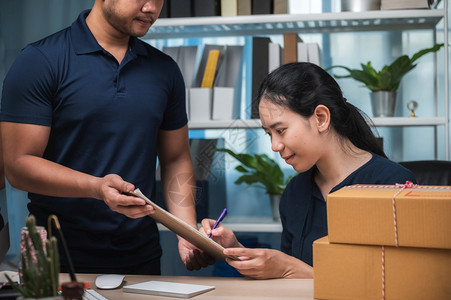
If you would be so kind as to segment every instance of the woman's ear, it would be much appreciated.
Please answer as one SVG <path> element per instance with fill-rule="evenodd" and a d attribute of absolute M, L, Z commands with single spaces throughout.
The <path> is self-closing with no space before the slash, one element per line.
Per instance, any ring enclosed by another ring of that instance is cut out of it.
<path fill-rule="evenodd" d="M 322 105 L 318 105 L 315 109 L 313 115 L 315 119 L 316 124 L 317 128 L 320 133 L 323 133 L 328 131 L 330 127 L 330 111 L 327 106 Z"/>

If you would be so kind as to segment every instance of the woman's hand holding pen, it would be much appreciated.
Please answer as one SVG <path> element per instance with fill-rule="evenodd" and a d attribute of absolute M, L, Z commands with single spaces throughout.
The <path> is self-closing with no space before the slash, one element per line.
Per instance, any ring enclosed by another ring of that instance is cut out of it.
<path fill-rule="evenodd" d="M 234 233 L 230 230 L 223 226 L 219 224 L 215 229 L 212 229 L 216 222 L 215 220 L 211 219 L 203 219 L 201 223 L 202 227 L 199 230 L 208 236 L 211 234 L 211 238 L 216 242 L 222 246 L 226 248 L 233 247 L 243 247 L 238 241 Z"/>
<path fill-rule="evenodd" d="M 241 260 L 226 259 L 227 263 L 239 271 L 244 276 L 258 279 L 281 278 L 313 278 L 313 268 L 307 264 L 296 258 L 277 250 L 269 249 L 255 249 L 245 248 L 237 239 L 234 233 L 229 229 L 219 224 L 214 230 L 213 227 L 217 221 L 210 219 L 202 220 L 200 231 L 207 235 L 211 234 L 212 239 L 221 245 L 225 248 L 224 255 L 237 256 Z"/>
<path fill-rule="evenodd" d="M 259 279 L 282 278 L 313 278 L 313 268 L 295 257 L 290 256 L 280 251 L 272 249 L 265 249 L 259 248 L 255 249 L 245 248 L 228 248 L 224 250 L 224 254 L 240 257 L 241 261 L 234 260 L 227 258 L 226 261 L 244 276 Z"/>

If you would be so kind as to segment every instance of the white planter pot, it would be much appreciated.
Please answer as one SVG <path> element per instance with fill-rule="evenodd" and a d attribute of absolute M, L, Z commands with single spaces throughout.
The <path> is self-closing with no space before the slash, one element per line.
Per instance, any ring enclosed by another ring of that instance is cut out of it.
<path fill-rule="evenodd" d="M 274 222 L 275 221 L 280 221 L 279 205 L 280 201 L 281 195 L 270 195 L 270 199 L 271 209 Z"/>
<path fill-rule="evenodd" d="M 370 93 L 372 108 L 374 117 L 392 117 L 394 116 L 396 101 L 396 92 L 384 91 L 380 91 L 376 92 L 372 92 Z"/>
<path fill-rule="evenodd" d="M 341 0 L 341 11 L 348 11 L 359 12 L 373 10 L 380 10 L 381 2 L 381 0 Z"/>

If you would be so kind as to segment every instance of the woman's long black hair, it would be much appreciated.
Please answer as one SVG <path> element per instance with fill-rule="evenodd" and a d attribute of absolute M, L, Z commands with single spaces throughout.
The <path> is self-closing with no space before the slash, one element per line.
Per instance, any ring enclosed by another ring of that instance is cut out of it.
<path fill-rule="evenodd" d="M 360 110 L 353 105 L 346 101 L 340 87 L 333 77 L 317 65 L 310 63 L 298 62 L 300 63 L 291 63 L 283 65 L 267 75 L 261 84 L 257 95 L 256 102 L 259 103 L 263 97 L 272 103 L 286 107 L 302 116 L 307 118 L 311 116 L 318 105 L 323 105 L 329 108 L 331 116 L 331 125 L 340 136 L 348 138 L 356 147 L 386 157 L 384 152 Z"/>

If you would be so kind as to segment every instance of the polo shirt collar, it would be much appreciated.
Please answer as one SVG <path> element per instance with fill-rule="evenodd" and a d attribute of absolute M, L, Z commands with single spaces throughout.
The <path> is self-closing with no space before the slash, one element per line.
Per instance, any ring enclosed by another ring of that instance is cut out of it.
<path fill-rule="evenodd" d="M 71 36 L 74 50 L 76 54 L 84 54 L 102 51 L 104 49 L 100 46 L 88 27 L 86 23 L 86 18 L 91 10 L 89 9 L 80 13 L 79 17 L 77 19 L 71 26 Z M 140 43 L 138 38 L 134 37 L 131 37 L 130 42 L 130 50 L 135 53 L 139 55 L 147 55 L 147 51 L 142 43 Z"/>
<path fill-rule="evenodd" d="M 85 54 L 100 51 L 102 51 L 102 47 L 98 43 L 92 34 L 88 27 L 86 23 L 86 18 L 91 10 L 89 9 L 80 13 L 79 17 L 77 19 L 71 26 L 71 36 L 72 40 L 73 48 L 76 54 Z"/>

